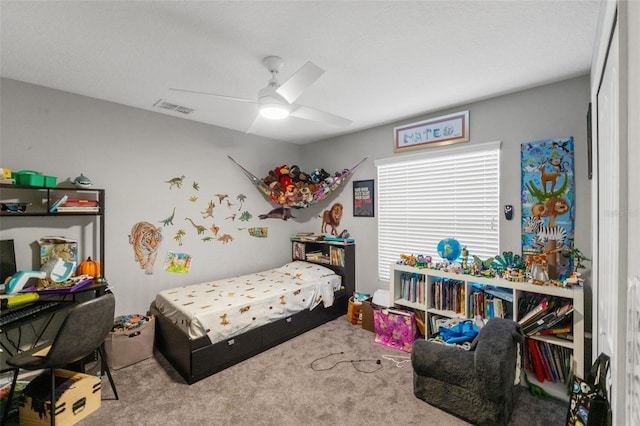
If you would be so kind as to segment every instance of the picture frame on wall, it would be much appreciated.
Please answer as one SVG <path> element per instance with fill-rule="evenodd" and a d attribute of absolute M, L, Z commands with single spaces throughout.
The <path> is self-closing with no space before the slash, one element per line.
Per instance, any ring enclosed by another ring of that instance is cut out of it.
<path fill-rule="evenodd" d="M 446 115 L 422 121 L 394 127 L 394 151 L 398 152 L 436 146 L 440 146 L 469 141 L 469 110 Z"/>
<path fill-rule="evenodd" d="M 353 181 L 353 217 L 374 217 L 374 179 L 369 180 Z"/>

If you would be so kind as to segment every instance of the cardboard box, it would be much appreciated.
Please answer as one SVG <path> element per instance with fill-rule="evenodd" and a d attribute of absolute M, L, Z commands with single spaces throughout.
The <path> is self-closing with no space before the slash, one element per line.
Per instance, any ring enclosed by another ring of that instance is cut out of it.
<path fill-rule="evenodd" d="M 105 341 L 105 347 L 107 362 L 110 369 L 117 370 L 136 363 L 153 356 L 153 350 L 155 330 L 155 317 L 151 316 L 148 321 L 134 329 L 129 329 L 114 331 L 110 332 Z"/>
<path fill-rule="evenodd" d="M 56 398 L 56 424 L 62 426 L 75 424 L 96 410 L 101 406 L 101 380 L 95 376 L 60 369 L 55 371 L 57 394 L 62 394 Z M 45 373 L 32 380 L 23 392 L 24 401 L 19 410 L 19 421 L 21 426 L 44 426 L 50 424 L 50 397 L 43 403 L 39 400 L 33 405 L 33 395 L 44 394 L 50 396 L 50 376 Z M 33 407 L 41 407 L 42 412 L 35 411 Z"/>
<path fill-rule="evenodd" d="M 377 306 L 373 305 L 371 301 L 367 300 L 362 302 L 362 328 L 369 331 L 374 332 L 374 324 L 373 313 L 374 309 L 377 309 Z"/>
<path fill-rule="evenodd" d="M 41 265 L 45 265 L 51 257 L 58 257 L 65 261 L 72 261 L 79 265 L 78 256 L 78 243 L 74 240 L 61 237 L 44 237 L 39 240 Z"/>

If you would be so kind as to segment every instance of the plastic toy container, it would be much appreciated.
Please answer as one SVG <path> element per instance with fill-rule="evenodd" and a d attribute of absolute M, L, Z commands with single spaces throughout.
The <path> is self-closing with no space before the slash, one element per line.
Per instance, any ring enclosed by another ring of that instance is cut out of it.
<path fill-rule="evenodd" d="M 43 186 L 47 187 L 52 188 L 56 187 L 57 179 L 57 177 L 44 175 L 44 184 Z"/>
<path fill-rule="evenodd" d="M 44 187 L 55 187 L 57 178 L 53 176 L 46 176 L 38 172 L 30 170 L 22 170 L 17 172 L 13 173 L 17 185 L 37 186 Z"/>

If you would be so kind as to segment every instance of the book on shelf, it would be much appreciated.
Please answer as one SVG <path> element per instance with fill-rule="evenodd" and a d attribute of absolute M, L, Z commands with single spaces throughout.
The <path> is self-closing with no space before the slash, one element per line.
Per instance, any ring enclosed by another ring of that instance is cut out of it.
<path fill-rule="evenodd" d="M 305 260 L 305 244 L 303 244 L 299 242 L 294 242 L 293 245 L 293 259 L 296 260 Z"/>
<path fill-rule="evenodd" d="M 507 301 L 509 302 L 513 302 L 513 293 L 510 291 L 497 288 L 490 287 L 486 287 L 482 289 L 484 290 L 484 292 L 491 295 Z"/>
<path fill-rule="evenodd" d="M 541 330 L 534 333 L 532 335 L 540 336 L 541 335 L 556 335 L 556 336 L 568 334 L 572 331 L 572 327 L 569 325 L 565 325 L 567 326 L 560 326 L 562 327 Z"/>
<path fill-rule="evenodd" d="M 99 205 L 99 203 L 97 199 L 83 199 L 71 198 L 67 198 L 65 202 L 61 205 L 70 207 L 77 206 L 95 207 Z"/>
<path fill-rule="evenodd" d="M 569 318 L 573 311 L 573 307 L 571 303 L 565 303 L 556 308 L 551 308 L 547 313 L 535 320 L 530 322 L 522 328 L 523 332 L 528 335 L 532 335 L 542 330 L 550 329 L 562 322 L 566 319 Z"/>
<path fill-rule="evenodd" d="M 466 305 L 465 286 L 463 281 L 445 278 L 442 278 L 435 282 L 431 289 L 433 297 L 434 307 L 436 309 L 452 311 L 456 313 L 465 314 L 466 310 Z"/>
<path fill-rule="evenodd" d="M 541 355 L 538 347 L 535 341 L 531 339 L 527 339 L 528 343 L 529 351 L 529 356 L 532 362 L 530 362 L 530 370 L 535 374 L 537 379 L 540 383 L 544 382 L 545 378 L 544 368 L 543 370 Z"/>
<path fill-rule="evenodd" d="M 552 354 L 558 376 L 558 380 L 562 383 L 565 383 L 565 374 L 562 361 L 561 360 L 561 351 L 560 353 L 561 348 L 557 346 L 547 344 Z"/>
<path fill-rule="evenodd" d="M 53 213 L 54 212 L 63 204 L 68 200 L 68 196 L 66 194 L 59 199 L 50 207 L 49 212 Z"/>
<path fill-rule="evenodd" d="M 571 379 L 573 354 L 571 349 L 532 339 L 527 339 L 528 356 L 527 357 L 528 362 L 527 369 L 535 375 L 538 381 L 542 383 L 545 379 L 550 382 L 555 382 L 568 383 Z"/>
<path fill-rule="evenodd" d="M 69 206 L 61 205 L 55 210 L 54 211 L 62 213 L 67 212 L 99 212 L 99 207 L 97 206 Z"/>
<path fill-rule="evenodd" d="M 469 301 L 473 317 L 479 316 L 485 319 L 496 317 L 505 318 L 512 318 L 513 309 L 512 304 L 513 297 L 510 293 L 498 288 L 483 286 L 474 286 L 474 291 L 471 296 Z"/>
<path fill-rule="evenodd" d="M 425 296 L 424 292 L 425 286 L 425 276 L 421 274 L 417 274 L 408 272 L 403 272 L 400 277 L 400 294 L 401 298 L 410 302 L 415 303 L 425 304 Z"/>
<path fill-rule="evenodd" d="M 345 263 L 344 256 L 344 251 L 342 248 L 334 247 L 330 247 L 330 257 L 331 265 L 344 267 Z"/>
<path fill-rule="evenodd" d="M 545 371 L 545 376 L 549 382 L 558 382 L 558 374 L 549 346 L 546 342 L 536 342 L 540 350 Z"/>
<path fill-rule="evenodd" d="M 304 233 L 305 232 L 301 233 L 296 233 L 291 235 L 290 238 L 293 241 L 300 241 L 309 242 L 322 241 L 323 237 L 322 235 L 316 235 L 312 232 Z"/>
<path fill-rule="evenodd" d="M 330 258 L 321 251 L 315 251 L 311 252 L 307 252 L 305 256 L 307 261 L 319 263 L 330 264 Z"/>
<path fill-rule="evenodd" d="M 543 298 L 535 307 L 531 309 L 523 312 L 526 312 L 518 322 L 523 328 L 528 324 L 536 319 L 542 315 L 548 310 L 549 306 L 549 302 L 547 298 Z"/>

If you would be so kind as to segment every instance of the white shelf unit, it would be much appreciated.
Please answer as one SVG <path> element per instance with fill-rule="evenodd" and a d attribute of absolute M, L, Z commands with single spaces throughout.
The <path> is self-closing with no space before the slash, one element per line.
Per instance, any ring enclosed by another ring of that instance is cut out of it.
<path fill-rule="evenodd" d="M 573 321 L 572 328 L 573 340 L 562 339 L 554 336 L 528 336 L 528 338 L 567 348 L 573 351 L 573 373 L 584 378 L 584 293 L 581 287 L 565 288 L 567 287 L 540 286 L 525 282 L 515 282 L 499 278 L 488 278 L 415 267 L 399 264 L 392 264 L 390 274 L 390 304 L 409 308 L 424 311 L 428 331 L 431 316 L 438 315 L 449 318 L 469 319 L 473 318 L 469 298 L 473 291 L 474 284 L 496 287 L 512 295 L 512 313 L 509 317 L 515 321 L 527 312 L 518 313 L 518 302 L 525 293 L 532 293 L 553 296 L 572 300 L 573 306 Z M 444 278 L 460 281 L 463 288 L 464 300 L 463 307 L 458 311 L 447 309 L 436 309 L 432 288 L 437 281 Z M 417 277 L 425 277 L 417 280 L 425 286 L 420 293 L 424 296 L 422 300 L 411 301 L 404 298 L 401 292 L 402 284 L 401 280 L 403 273 L 413 274 Z M 532 374 L 528 374 L 527 378 L 530 383 L 539 387 L 553 397 L 568 401 L 567 388 L 566 383 L 545 381 L 541 384 Z"/>

